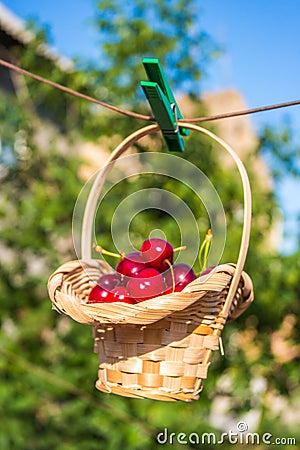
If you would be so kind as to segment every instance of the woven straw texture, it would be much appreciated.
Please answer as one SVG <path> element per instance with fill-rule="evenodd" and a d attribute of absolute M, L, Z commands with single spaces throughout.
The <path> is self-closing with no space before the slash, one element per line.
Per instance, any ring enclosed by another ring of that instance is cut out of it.
<path fill-rule="evenodd" d="M 200 277 L 185 287 L 183 291 L 162 296 L 132 305 L 124 303 L 87 303 L 89 294 L 102 274 L 111 272 L 111 268 L 103 261 L 93 260 L 91 254 L 91 243 L 94 219 L 97 207 L 97 201 L 107 175 L 113 167 L 112 163 L 141 138 L 160 130 L 156 124 L 150 125 L 133 133 L 122 141 L 112 153 L 104 169 L 98 173 L 88 197 L 84 213 L 81 234 L 81 260 L 68 262 L 56 270 L 49 279 L 48 288 L 54 309 L 71 317 L 78 322 L 92 325 L 94 332 L 95 351 L 98 355 L 99 361 L 97 388 L 102 391 L 126 396 L 171 401 L 179 400 L 188 401 L 197 399 L 208 370 L 212 353 L 219 348 L 221 331 L 227 321 L 237 318 L 249 305 L 253 299 L 253 289 L 251 280 L 243 270 L 248 247 L 251 225 L 251 192 L 247 173 L 240 159 L 230 146 L 210 131 L 192 124 L 180 123 L 186 128 L 207 135 L 230 154 L 237 166 L 242 182 L 244 197 L 244 221 L 240 249 L 236 264 L 219 265 L 208 275 Z"/>
<path fill-rule="evenodd" d="M 96 386 L 99 390 L 127 396 L 171 401 L 176 400 L 190 401 L 197 399 L 202 387 L 202 381 L 206 378 L 212 351 L 219 349 L 219 337 L 226 320 L 222 314 L 222 310 L 235 269 L 234 263 L 217 266 L 209 276 L 200 277 L 188 285 L 183 291 L 151 299 L 134 305 L 123 303 L 104 303 L 86 304 L 89 293 L 101 275 L 112 271 L 106 263 L 96 260 L 92 260 L 88 262 L 74 261 L 64 264 L 49 279 L 48 290 L 55 309 L 70 316 L 76 321 L 93 325 L 94 330 L 95 350 L 99 358 L 98 378 Z M 243 272 L 229 312 L 229 320 L 237 318 L 249 305 L 253 299 L 252 283 L 248 275 Z"/>

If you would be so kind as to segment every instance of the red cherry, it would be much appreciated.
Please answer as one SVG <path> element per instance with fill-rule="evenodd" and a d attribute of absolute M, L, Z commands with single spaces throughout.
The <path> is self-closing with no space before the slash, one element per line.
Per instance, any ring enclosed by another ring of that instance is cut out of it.
<path fill-rule="evenodd" d="M 112 296 L 111 292 L 102 287 L 98 285 L 96 285 L 91 291 L 89 295 L 88 303 L 96 303 L 111 302 Z"/>
<path fill-rule="evenodd" d="M 179 264 L 175 264 L 172 266 L 174 277 L 175 287 L 174 291 L 179 292 L 192 281 L 197 278 L 197 277 L 192 268 L 188 264 L 180 263 Z M 172 287 L 173 289 L 173 282 L 171 270 L 170 268 L 166 273 L 164 279 L 165 277 L 166 286 L 168 287 Z"/>
<path fill-rule="evenodd" d="M 126 287 L 128 291 L 130 296 L 133 297 L 136 302 L 140 302 L 163 294 L 165 290 L 164 280 L 161 274 L 157 270 L 150 268 L 148 268 L 141 271 L 138 276 L 129 280 Z"/>
<path fill-rule="evenodd" d="M 172 294 L 173 292 L 173 287 L 169 287 L 165 289 L 162 295 Z"/>
<path fill-rule="evenodd" d="M 161 273 L 157 270 L 153 268 L 148 267 L 142 270 L 142 271 L 138 273 L 137 277 L 140 278 L 150 278 L 158 276 L 160 280 L 161 276 Z"/>
<path fill-rule="evenodd" d="M 99 285 L 104 288 L 108 290 L 111 290 L 121 283 L 121 275 L 118 273 L 109 273 L 111 274 L 106 274 L 101 277 L 98 282 Z"/>
<path fill-rule="evenodd" d="M 105 303 L 120 302 L 124 302 L 132 304 L 135 303 L 133 299 L 131 299 L 125 287 L 121 286 L 116 287 L 110 291 L 105 289 L 97 284 L 91 291 L 89 296 L 88 303 Z"/>
<path fill-rule="evenodd" d="M 128 254 L 119 262 L 116 268 L 116 271 L 124 275 L 129 277 L 133 277 L 137 276 L 139 272 L 147 267 L 146 264 L 145 260 L 141 254 L 141 253 L 136 251 Z"/>
<path fill-rule="evenodd" d="M 119 302 L 123 302 L 131 304 L 134 304 L 135 302 L 130 296 L 127 290 L 124 286 L 119 286 L 113 289 L 112 288 L 111 294 L 113 294 L 113 295 L 114 300 L 111 301 Z"/>
<path fill-rule="evenodd" d="M 144 241 L 140 249 L 143 256 L 147 262 L 149 266 L 163 272 L 169 268 L 169 266 L 166 262 L 167 259 L 172 265 L 174 253 L 173 247 L 170 243 L 163 239 L 157 238 L 151 238 Z"/>
<path fill-rule="evenodd" d="M 208 274 L 217 266 L 215 265 L 213 265 L 207 268 L 207 269 L 202 272 L 201 272 L 200 276 Z"/>

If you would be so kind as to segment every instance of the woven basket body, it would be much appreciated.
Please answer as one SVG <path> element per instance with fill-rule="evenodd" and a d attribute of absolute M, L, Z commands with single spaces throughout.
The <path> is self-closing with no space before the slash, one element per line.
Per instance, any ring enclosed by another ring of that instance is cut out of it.
<path fill-rule="evenodd" d="M 217 350 L 219 346 L 219 337 L 226 320 L 222 312 L 235 269 L 234 265 L 227 264 L 218 266 L 209 277 L 201 277 L 188 285 L 182 292 L 166 295 L 134 305 L 122 304 L 108 304 L 102 305 L 86 303 L 90 291 L 99 277 L 104 273 L 109 272 L 109 267 L 98 261 L 74 261 L 61 266 L 49 279 L 49 291 L 55 308 L 61 312 L 67 314 L 76 321 L 93 324 L 95 344 L 94 351 L 98 353 L 99 361 L 97 388 L 102 391 L 126 396 L 148 398 L 163 400 L 181 400 L 190 401 L 197 398 L 202 386 L 202 380 L 206 378 L 212 351 Z M 248 275 L 243 272 L 229 312 L 229 319 L 235 319 L 247 308 L 253 299 L 252 283 Z"/>
<path fill-rule="evenodd" d="M 82 232 L 82 259 L 66 263 L 55 271 L 49 279 L 48 286 L 49 294 L 55 309 L 79 322 L 93 325 L 94 348 L 99 360 L 97 387 L 101 391 L 125 396 L 170 401 L 178 400 L 189 401 L 197 399 L 210 364 L 212 352 L 219 348 L 220 336 L 226 321 L 235 319 L 247 308 L 253 299 L 253 288 L 251 280 L 243 270 L 249 239 L 251 208 L 250 190 L 247 175 L 241 163 L 230 147 L 210 132 L 204 129 L 204 133 L 216 140 L 231 153 L 239 168 L 243 184 L 245 205 L 242 241 L 237 263 L 219 265 L 208 275 L 197 278 L 182 291 L 162 296 L 132 305 L 124 303 L 87 303 L 89 294 L 102 274 L 111 272 L 111 268 L 105 262 L 91 259 L 91 225 L 95 213 L 96 201 L 107 173 L 103 173 L 100 179 L 96 180 L 87 203 Z M 131 136 L 120 145 L 111 156 L 110 162 L 119 157 L 130 145 L 141 137 L 157 130 L 156 126 L 152 125 Z M 203 132 L 200 127 L 183 124 L 188 128 Z"/>

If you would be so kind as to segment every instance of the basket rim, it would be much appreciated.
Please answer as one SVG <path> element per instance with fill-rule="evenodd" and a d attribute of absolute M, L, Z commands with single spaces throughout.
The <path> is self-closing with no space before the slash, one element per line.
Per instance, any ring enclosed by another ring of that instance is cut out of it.
<path fill-rule="evenodd" d="M 89 269 L 96 270 L 102 270 L 108 273 L 112 271 L 111 267 L 103 261 L 93 259 L 88 261 L 80 260 L 74 260 L 63 264 L 51 275 L 48 281 L 48 290 L 54 309 L 67 314 L 76 320 L 83 323 L 140 324 L 148 324 L 156 322 L 180 312 L 199 301 L 209 292 L 215 295 L 220 295 L 230 284 L 236 270 L 236 265 L 232 263 L 218 265 L 208 274 L 199 277 L 188 285 L 180 292 L 160 296 L 134 304 L 128 304 L 123 302 L 105 303 L 93 303 L 89 304 L 79 298 L 69 278 L 79 271 L 86 271 L 86 276 L 89 277 Z M 243 271 L 241 277 L 243 285 L 243 298 L 245 303 L 251 303 L 253 299 L 253 286 L 250 277 Z M 91 280 L 90 288 L 97 281 Z"/>
<path fill-rule="evenodd" d="M 180 124 L 186 128 L 200 133 L 206 135 L 223 148 L 233 159 L 238 169 L 242 184 L 243 190 L 243 194 L 244 212 L 242 234 L 236 266 L 223 308 L 222 315 L 228 316 L 230 307 L 238 286 L 245 262 L 249 243 L 251 226 L 251 191 L 249 179 L 245 168 L 241 160 L 237 154 L 229 144 L 209 130 L 194 124 L 183 122 Z M 81 234 L 82 259 L 87 260 L 91 259 L 91 246 L 92 226 L 97 203 L 98 196 L 101 191 L 105 179 L 112 167 L 111 163 L 116 160 L 137 141 L 148 135 L 159 131 L 158 124 L 153 124 L 140 129 L 127 136 L 115 149 L 109 157 L 105 166 L 99 173 L 94 182 L 88 197 L 84 213 Z"/>

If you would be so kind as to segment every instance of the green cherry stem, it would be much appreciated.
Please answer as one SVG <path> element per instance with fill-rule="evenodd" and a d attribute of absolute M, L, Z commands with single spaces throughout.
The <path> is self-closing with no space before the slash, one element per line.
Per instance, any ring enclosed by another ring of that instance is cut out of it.
<path fill-rule="evenodd" d="M 206 234 L 204 241 L 203 241 L 199 251 L 198 258 L 200 268 L 200 272 L 201 272 L 206 269 L 207 260 L 209 249 L 211 244 L 212 238 L 213 237 L 211 229 L 209 229 Z"/>
<path fill-rule="evenodd" d="M 167 259 L 166 258 L 164 262 L 170 267 L 170 268 L 172 280 L 172 293 L 175 292 L 175 281 L 174 270 L 171 262 Z"/>
<path fill-rule="evenodd" d="M 205 240 L 204 240 L 201 245 L 199 250 L 198 257 L 198 261 L 200 269 L 201 271 L 202 265 L 202 255 L 204 248 L 206 244 Z"/>
<path fill-rule="evenodd" d="M 125 255 L 120 252 L 121 253 L 114 253 L 106 250 L 102 247 L 96 244 L 93 244 L 93 248 L 100 254 L 102 254 L 113 257 L 120 259 L 123 259 Z"/>
<path fill-rule="evenodd" d="M 180 246 L 174 249 L 173 251 L 176 252 L 183 250 L 186 250 L 187 246 L 185 245 L 181 246 Z"/>

